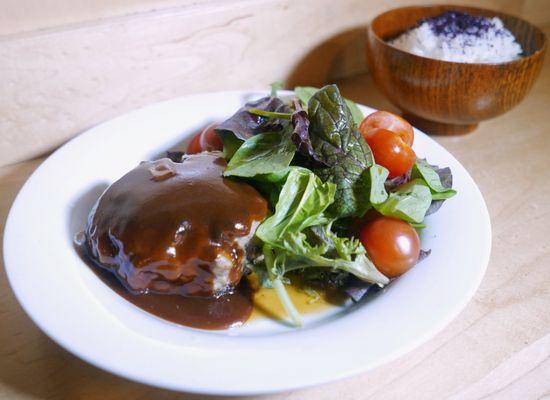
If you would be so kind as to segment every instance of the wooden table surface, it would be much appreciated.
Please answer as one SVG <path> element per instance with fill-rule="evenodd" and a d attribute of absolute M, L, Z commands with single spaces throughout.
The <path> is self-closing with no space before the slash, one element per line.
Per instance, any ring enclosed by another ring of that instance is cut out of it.
<path fill-rule="evenodd" d="M 391 363 L 356 377 L 324 386 L 266 397 L 270 399 L 451 399 L 455 400 L 492 399 L 550 399 L 550 122 L 550 64 L 549 60 L 534 88 L 524 102 L 506 115 L 482 124 L 474 134 L 462 137 L 437 137 L 437 141 L 453 153 L 471 174 L 483 193 L 490 212 L 493 232 L 493 249 L 487 273 L 477 293 L 462 313 L 444 330 L 421 347 Z M 36 327 L 18 305 L 7 282 L 4 269 L 0 267 L 0 399 L 197 399 L 206 397 L 170 392 L 127 381 L 100 370 L 76 358 L 55 344 Z M 2 232 L 9 208 L 21 186 L 44 159 L 38 159 L 0 169 L 0 232 Z M 344 95 L 377 108 L 393 109 L 374 87 L 368 75 L 339 82 Z"/>

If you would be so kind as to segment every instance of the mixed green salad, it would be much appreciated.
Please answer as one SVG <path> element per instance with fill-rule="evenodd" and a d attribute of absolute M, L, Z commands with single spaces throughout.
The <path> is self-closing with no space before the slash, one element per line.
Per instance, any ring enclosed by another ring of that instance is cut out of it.
<path fill-rule="evenodd" d="M 456 194 L 452 187 L 452 176 L 449 168 L 439 168 L 417 158 L 412 148 L 414 133 L 412 127 L 403 119 L 390 113 L 381 111 L 365 117 L 356 104 L 342 97 L 336 85 L 329 85 L 322 88 L 296 87 L 293 95 L 278 95 L 278 85 L 273 85 L 271 95 L 246 104 L 232 116 L 215 127 L 213 137 L 194 138 L 188 152 L 211 150 L 221 146 L 229 165 L 224 174 L 227 178 L 244 180 L 258 189 L 270 203 L 271 215 L 260 224 L 255 233 L 256 244 L 250 252 L 247 268 L 258 276 L 262 285 L 274 288 L 293 323 L 300 326 L 300 317 L 285 289 L 290 273 L 299 275 L 303 282 L 314 282 L 316 286 L 333 286 L 348 292 L 357 301 L 370 285 L 382 287 L 417 263 L 427 252 L 421 250 L 417 230 L 425 227 L 425 216 L 437 210 L 443 201 Z"/>

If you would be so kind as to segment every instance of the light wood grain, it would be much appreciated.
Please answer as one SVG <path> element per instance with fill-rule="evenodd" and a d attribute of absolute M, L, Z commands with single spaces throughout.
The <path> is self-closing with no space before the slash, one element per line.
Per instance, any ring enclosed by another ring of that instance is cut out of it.
<path fill-rule="evenodd" d="M 550 63 L 546 63 L 538 83 L 526 100 L 511 112 L 499 118 L 481 124 L 479 130 L 469 136 L 437 139 L 463 163 L 480 187 L 489 208 L 493 231 L 493 247 L 489 268 L 480 288 L 464 311 L 442 332 L 421 347 L 391 363 L 365 374 L 332 384 L 306 390 L 265 397 L 261 399 L 294 400 L 372 399 L 449 400 L 513 399 L 530 400 L 550 398 L 550 184 L 550 126 L 547 122 L 550 102 Z M 64 351 L 43 335 L 25 315 L 16 302 L 9 288 L 2 267 L 0 276 L 0 399 L 167 399 L 196 400 L 204 397 L 170 392 L 123 380 L 88 365 Z M 42 160 L 35 160 L 0 169 L 0 232 L 3 228 L 9 206 L 23 182 Z M 368 75 L 339 82 L 341 89 L 349 97 L 378 108 L 393 109 L 375 88 Z"/>
<path fill-rule="evenodd" d="M 113 17 L 129 15 L 185 6 L 191 6 L 199 4 L 210 4 L 222 1 L 227 3 L 231 0 L 3 0 L 0 4 L 0 35 L 14 34 L 63 26 Z M 504 0 L 499 2 L 506 8 L 514 7 L 516 12 L 536 23 L 544 24 L 548 21 L 544 18 L 548 17 L 546 0 Z"/>
<path fill-rule="evenodd" d="M 0 35 L 11 35 L 31 31 L 48 29 L 61 26 L 70 25 L 107 18 L 147 12 L 162 9 L 185 6 L 190 6 L 199 4 L 212 3 L 220 0 L 1 0 L 0 5 Z"/>
<path fill-rule="evenodd" d="M 192 93 L 217 90 L 266 87 L 272 81 L 284 79 L 291 83 L 317 84 L 354 73 L 367 71 L 364 53 L 364 26 L 379 12 L 399 5 L 412 4 L 416 0 L 382 0 L 378 1 L 350 0 L 217 0 L 201 1 L 181 0 L 181 6 L 126 15 L 123 6 L 119 16 L 0 38 L 0 165 L 21 161 L 48 152 L 83 130 L 131 109 L 162 100 Z M 467 4 L 476 4 L 521 15 L 525 0 L 463 0 Z M 538 19 L 550 19 L 550 8 L 534 6 Z M 137 4 L 139 0 L 120 0 L 116 4 Z M 90 5 L 92 17 L 97 10 Z M 84 7 L 84 21 L 88 18 Z M 453 0 L 441 0 L 442 4 Z"/>

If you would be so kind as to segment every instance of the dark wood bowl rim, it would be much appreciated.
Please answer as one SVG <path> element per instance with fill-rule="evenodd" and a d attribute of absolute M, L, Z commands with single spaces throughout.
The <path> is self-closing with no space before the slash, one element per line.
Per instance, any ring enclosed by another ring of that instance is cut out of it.
<path fill-rule="evenodd" d="M 500 67 L 521 62 L 540 55 L 545 52 L 547 45 L 547 40 L 546 36 L 542 30 L 536 26 L 525 20 L 516 16 L 506 13 L 484 8 L 465 5 L 432 4 L 430 5 L 413 5 L 391 9 L 380 14 L 375 17 L 368 26 L 369 33 L 372 33 L 373 37 L 384 46 L 390 48 L 394 51 L 410 56 L 434 62 L 447 64 L 449 65 L 453 64 L 467 66 L 491 66 Z M 449 61 L 422 56 L 399 49 L 380 37 L 374 30 L 372 26 L 376 20 L 389 14 L 400 10 L 425 8 L 424 9 L 438 8 L 445 7 L 451 9 L 456 6 L 457 10 L 461 8 L 467 8 L 473 10 L 477 10 L 488 13 L 495 13 L 495 16 L 503 16 L 520 21 L 528 25 L 535 31 L 540 34 L 543 40 L 542 45 L 535 51 L 531 54 L 526 56 L 521 56 L 517 59 L 509 61 L 497 63 L 472 63 Z"/>

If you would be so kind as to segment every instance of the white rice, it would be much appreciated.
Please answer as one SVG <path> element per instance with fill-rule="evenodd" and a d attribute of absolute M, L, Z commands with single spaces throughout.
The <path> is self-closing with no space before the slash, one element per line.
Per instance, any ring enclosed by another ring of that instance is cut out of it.
<path fill-rule="evenodd" d="M 439 16 L 426 20 L 417 27 L 406 32 L 388 43 L 400 49 L 420 56 L 447 61 L 469 63 L 499 63 L 511 61 L 520 57 L 522 49 L 511 32 L 505 28 L 501 19 L 497 17 L 493 18 L 477 17 L 462 13 L 446 13 Z M 456 15 L 462 19 L 458 25 L 456 22 Z M 446 15 L 454 16 L 455 22 Z"/>

